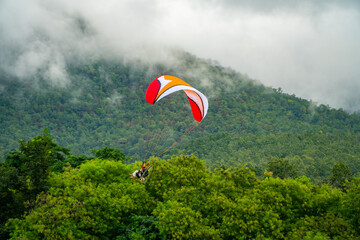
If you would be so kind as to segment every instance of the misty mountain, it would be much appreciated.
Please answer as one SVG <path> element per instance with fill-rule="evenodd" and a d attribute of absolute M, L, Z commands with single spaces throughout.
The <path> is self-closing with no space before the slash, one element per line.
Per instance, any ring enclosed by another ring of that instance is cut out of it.
<path fill-rule="evenodd" d="M 168 61 L 150 64 L 140 61 L 110 60 L 96 60 L 83 63 L 71 62 L 66 67 L 67 83 L 57 84 L 47 79 L 45 75 L 40 72 L 28 78 L 16 78 L 4 72 L 0 73 L 0 100 L 1 127 L 0 147 L 3 158 L 10 150 L 18 148 L 18 139 L 28 139 L 42 132 L 44 128 L 48 128 L 53 139 L 60 145 L 70 149 L 76 155 L 89 154 L 91 149 L 97 149 L 107 146 L 120 149 L 135 160 L 141 160 L 152 155 L 164 157 L 174 154 L 190 154 L 195 152 L 188 145 L 197 144 L 196 139 L 208 139 L 218 136 L 216 140 L 211 139 L 211 144 L 223 144 L 222 139 L 229 136 L 221 133 L 230 134 L 232 140 L 237 141 L 250 135 L 259 136 L 290 134 L 319 134 L 343 136 L 356 136 L 360 131 L 360 116 L 323 105 L 318 106 L 312 102 L 284 93 L 279 89 L 269 88 L 250 78 L 231 69 L 223 67 L 215 62 L 198 58 L 190 54 L 176 51 Z M 162 74 L 174 75 L 180 77 L 205 94 L 209 100 L 209 108 L 208 115 L 197 127 L 192 130 L 196 123 L 193 119 L 185 94 L 178 93 L 166 100 L 161 100 L 156 106 L 147 103 L 144 96 L 147 86 L 153 79 Z M 216 161 L 220 160 L 206 154 L 206 150 L 203 146 L 196 151 L 197 155 Z M 227 163 L 233 165 L 240 162 L 233 159 Z M 220 151 L 229 151 L 225 145 Z M 221 160 L 222 164 L 227 164 L 226 160 Z"/>
<path fill-rule="evenodd" d="M 225 66 L 229 66 L 239 72 L 245 73 L 267 85 L 276 88 L 281 87 L 284 91 L 320 103 L 343 109 L 350 112 L 359 111 L 360 101 L 359 65 L 360 41 L 359 21 L 360 17 L 360 5 L 358 0 L 337 0 L 317 1 L 306 0 L 270 1 L 261 0 L 247 1 L 231 1 L 227 0 L 215 1 L 193 1 L 189 0 L 177 1 L 155 0 L 143 4 L 132 0 L 111 1 L 107 4 L 102 4 L 95 0 L 81 2 L 69 0 L 44 2 L 36 0 L 1 0 L 0 5 L 0 69 L 22 78 L 41 72 L 51 81 L 57 84 L 65 84 L 69 78 L 66 69 L 69 61 L 76 62 L 80 60 L 101 58 L 110 59 L 124 57 L 133 59 L 138 58 L 152 63 L 154 59 L 164 59 L 164 48 L 179 48 L 203 58 L 215 59 Z"/>

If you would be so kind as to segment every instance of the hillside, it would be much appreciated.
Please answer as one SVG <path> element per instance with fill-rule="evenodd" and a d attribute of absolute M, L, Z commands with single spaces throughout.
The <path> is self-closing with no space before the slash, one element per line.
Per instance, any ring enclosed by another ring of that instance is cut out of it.
<path fill-rule="evenodd" d="M 343 160 L 341 153 L 351 155 L 346 162 L 354 173 L 358 173 L 358 148 L 350 152 L 338 141 L 340 145 L 328 145 L 327 140 L 344 138 L 346 142 L 351 142 L 351 146 L 357 146 L 360 129 L 360 116 L 322 105 L 318 106 L 312 102 L 284 93 L 279 89 L 272 89 L 250 79 L 246 76 L 207 60 L 199 59 L 189 54 L 176 52 L 173 60 L 168 63 L 159 63 L 149 64 L 138 61 L 105 61 L 101 60 L 85 63 L 69 64 L 68 69 L 69 82 L 64 86 L 54 85 L 41 75 L 22 80 L 14 78 L 4 73 L 0 73 L 1 85 L 0 109 L 1 119 L 0 126 L 2 130 L 0 138 L 0 147 L 2 158 L 11 150 L 18 148 L 18 138 L 26 139 L 41 133 L 44 128 L 48 128 L 54 140 L 62 146 L 68 148 L 76 155 L 89 154 L 90 149 L 98 149 L 107 146 L 122 150 L 135 161 L 153 155 L 157 156 L 177 140 L 182 139 L 176 146 L 161 156 L 168 157 L 173 153 L 195 154 L 205 159 L 210 167 L 259 164 L 262 172 L 267 161 L 274 157 L 284 158 L 298 156 L 302 158 L 306 155 L 298 152 L 284 153 L 262 150 L 260 155 L 254 157 L 252 153 L 263 148 L 263 144 L 251 145 L 253 141 L 273 141 L 267 149 L 273 150 L 273 146 L 287 141 L 277 141 L 288 134 L 290 140 L 300 137 L 308 139 L 321 132 L 326 139 L 321 146 L 329 146 L 341 152 L 340 157 L 333 157 L 330 164 Z M 189 134 L 187 132 L 194 124 L 187 102 L 183 94 L 177 94 L 168 101 L 164 101 L 155 106 L 145 103 L 144 94 L 150 81 L 162 74 L 175 75 L 184 79 L 208 96 L 210 105 L 208 114 L 202 123 Z M 249 149 L 247 144 L 237 147 L 240 141 L 250 142 Z M 315 157 L 311 164 L 319 166 Z M 211 150 L 217 153 L 210 153 L 207 144 L 211 144 Z M 164 134 L 158 143 L 159 133 Z M 228 160 L 219 159 L 220 155 Z"/>
<path fill-rule="evenodd" d="M 341 162 L 347 165 L 353 173 L 359 176 L 360 170 L 360 138 L 359 134 L 330 134 L 318 133 L 314 134 L 308 133 L 294 133 L 296 134 L 282 133 L 261 135 L 251 134 L 241 135 L 230 133 L 219 133 L 208 137 L 204 137 L 192 140 L 190 143 L 186 144 L 180 149 L 174 149 L 169 153 L 176 155 L 183 153 L 191 153 L 206 161 L 207 165 L 212 169 L 221 168 L 226 168 L 238 166 L 246 166 L 253 170 L 258 176 L 262 176 L 264 172 L 269 166 L 269 161 L 288 161 L 296 170 L 297 175 L 310 177 L 313 182 L 320 184 L 332 173 L 332 168 L 337 162 Z"/>

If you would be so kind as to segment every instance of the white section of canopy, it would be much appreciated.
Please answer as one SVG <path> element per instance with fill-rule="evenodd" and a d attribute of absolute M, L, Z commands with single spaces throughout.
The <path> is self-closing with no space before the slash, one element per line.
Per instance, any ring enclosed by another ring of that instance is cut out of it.
<path fill-rule="evenodd" d="M 192 97 L 187 94 L 186 95 L 195 102 L 197 103 L 201 110 L 203 106 L 202 119 L 206 116 L 208 108 L 208 100 L 206 97 L 206 96 L 196 89 L 192 87 L 184 85 L 177 85 L 175 86 L 170 88 L 162 93 L 156 101 L 156 102 L 165 97 L 166 96 L 170 95 L 172 93 L 182 90 L 191 90 L 197 93 L 201 99 L 202 101 L 202 103 L 201 103 L 193 97 Z M 159 77 L 160 82 L 165 81 L 169 81 L 164 79 L 162 79 L 161 81 Z M 169 82 L 164 82 L 166 86 L 166 84 Z"/>

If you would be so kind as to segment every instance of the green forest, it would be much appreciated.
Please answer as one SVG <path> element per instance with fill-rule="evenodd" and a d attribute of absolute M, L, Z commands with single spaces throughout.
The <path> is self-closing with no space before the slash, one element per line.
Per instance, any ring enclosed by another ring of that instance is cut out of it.
<path fill-rule="evenodd" d="M 307 176 L 297 177 L 288 162 L 270 161 L 267 170 L 261 179 L 247 167 L 221 168 L 210 170 L 203 161 L 193 155 L 174 156 L 168 159 L 151 158 L 150 162 L 153 166 L 153 171 L 145 185 L 136 178 L 132 179 L 128 176 L 140 166 L 140 162 L 125 164 L 130 159 L 118 149 L 106 148 L 93 151 L 93 156 L 73 156 L 69 150 L 54 143 L 46 128 L 44 133 L 28 141 L 21 140 L 19 149 L 8 154 L 5 161 L 0 165 L 1 189 L 0 221 L 3 225 L 1 229 L 1 238 L 20 239 L 360 239 L 360 179 L 352 176 L 348 167 L 344 164 L 338 163 L 333 167 L 327 184 L 313 184 Z"/>
<path fill-rule="evenodd" d="M 360 239 L 360 115 L 303 99 L 263 85 L 259 82 L 210 60 L 200 59 L 188 53 L 174 52 L 176 59 L 165 63 L 145 63 L 140 61 L 96 60 L 85 63 L 71 62 L 67 67 L 68 83 L 60 85 L 50 82 L 40 73 L 27 79 L 19 79 L 0 71 L 0 204 L 0 239 L 275 239 Z M 179 92 L 153 105 L 147 103 L 144 96 L 148 85 L 152 80 L 162 74 L 174 75 L 185 80 L 208 97 L 210 110 L 200 125 L 194 122 L 186 95 Z M 129 176 L 140 167 L 142 161 L 149 161 L 154 168 L 146 185 Z"/>

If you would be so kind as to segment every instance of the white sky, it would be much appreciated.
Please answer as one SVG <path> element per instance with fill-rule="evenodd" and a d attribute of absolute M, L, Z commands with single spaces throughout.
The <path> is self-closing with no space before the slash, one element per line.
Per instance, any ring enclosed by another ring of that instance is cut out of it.
<path fill-rule="evenodd" d="M 144 48 L 160 53 L 168 47 L 177 47 L 203 58 L 216 60 L 225 67 L 230 67 L 271 87 L 282 88 L 285 92 L 320 103 L 328 104 L 333 107 L 354 111 L 360 111 L 360 0 L 301 0 L 254 0 L 250 1 L 238 0 L 110 0 L 103 1 L 92 0 L 0 0 L 0 67 L 22 78 L 41 70 L 55 82 L 61 84 L 66 84 L 65 62 L 76 55 L 80 58 L 123 55 L 124 53 L 141 57 L 149 57 Z"/>

